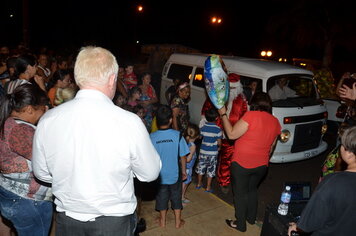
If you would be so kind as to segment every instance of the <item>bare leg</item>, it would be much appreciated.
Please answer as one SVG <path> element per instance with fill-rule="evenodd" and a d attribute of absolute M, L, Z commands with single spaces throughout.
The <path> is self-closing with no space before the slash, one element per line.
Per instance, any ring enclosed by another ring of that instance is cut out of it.
<path fill-rule="evenodd" d="M 202 186 L 202 179 L 203 175 L 198 174 L 198 181 L 197 186 L 200 186 L 198 187 Z"/>
<path fill-rule="evenodd" d="M 167 210 L 162 210 L 160 211 L 159 226 L 161 227 L 165 227 L 166 225 L 166 220 Z"/>
<path fill-rule="evenodd" d="M 175 219 L 175 226 L 177 229 L 182 227 L 185 223 L 185 221 L 181 219 L 181 209 L 176 209 L 175 211 L 174 209 Z"/>
<path fill-rule="evenodd" d="M 212 177 L 207 177 L 207 186 L 206 190 L 211 190 Z"/>
<path fill-rule="evenodd" d="M 188 185 L 184 183 L 182 183 L 182 200 L 186 199 L 186 197 L 185 196 Z"/>

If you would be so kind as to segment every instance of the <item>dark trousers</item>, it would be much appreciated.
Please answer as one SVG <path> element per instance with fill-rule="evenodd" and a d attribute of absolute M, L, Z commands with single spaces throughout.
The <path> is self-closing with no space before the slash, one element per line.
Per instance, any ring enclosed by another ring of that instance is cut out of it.
<path fill-rule="evenodd" d="M 119 217 L 109 216 L 105 216 L 97 217 L 94 221 L 82 222 L 74 219 L 65 215 L 66 214 L 62 212 L 57 214 L 56 221 L 56 236 L 133 236 L 135 229 L 137 220 L 135 214 Z"/>
<path fill-rule="evenodd" d="M 261 166 L 256 168 L 248 169 L 244 168 L 237 163 L 233 162 L 230 169 L 231 171 L 231 179 L 235 211 L 235 216 L 237 220 L 237 228 L 241 231 L 246 231 L 246 219 L 249 223 L 254 224 L 256 219 L 258 202 L 257 188 L 262 179 L 265 175 L 267 171 L 267 166 Z"/>

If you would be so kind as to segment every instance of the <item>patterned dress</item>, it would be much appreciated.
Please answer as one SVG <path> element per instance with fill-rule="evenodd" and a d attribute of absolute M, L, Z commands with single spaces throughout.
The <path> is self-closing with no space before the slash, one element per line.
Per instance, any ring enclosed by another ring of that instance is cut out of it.
<path fill-rule="evenodd" d="M 177 118 L 178 128 L 181 133 L 184 133 L 188 126 L 190 118 L 189 113 L 189 107 L 187 103 L 181 98 L 177 95 L 172 99 L 171 103 L 171 107 L 172 109 L 177 108 L 179 108 L 179 113 Z"/>

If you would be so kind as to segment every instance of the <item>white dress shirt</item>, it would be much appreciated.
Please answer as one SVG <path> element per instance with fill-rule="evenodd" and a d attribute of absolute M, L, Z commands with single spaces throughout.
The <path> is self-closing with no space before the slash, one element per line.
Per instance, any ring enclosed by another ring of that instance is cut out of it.
<path fill-rule="evenodd" d="M 82 221 L 92 220 L 99 216 L 123 216 L 131 214 L 135 211 L 137 202 L 134 194 L 133 175 L 141 181 L 153 181 L 158 177 L 161 166 L 160 158 L 151 142 L 144 124 L 137 115 L 119 108 L 104 94 L 95 90 L 80 90 L 74 99 L 48 111 L 41 119 L 37 127 L 34 138 L 32 163 L 35 176 L 42 181 L 52 183 L 52 188 L 58 210 L 75 219 Z"/>
<path fill-rule="evenodd" d="M 278 84 L 276 85 L 275 85 L 270 89 L 268 93 L 272 101 L 280 100 L 281 99 L 286 99 L 290 97 L 297 97 L 296 92 L 288 87 L 289 86 L 283 86 L 283 88 L 281 88 Z"/>

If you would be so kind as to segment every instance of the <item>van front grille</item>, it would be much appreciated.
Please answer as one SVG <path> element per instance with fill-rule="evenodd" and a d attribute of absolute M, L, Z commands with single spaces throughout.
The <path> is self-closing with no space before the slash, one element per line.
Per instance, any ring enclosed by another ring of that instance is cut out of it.
<path fill-rule="evenodd" d="M 291 153 L 294 153 L 303 151 L 315 148 L 319 146 L 322 137 L 321 130 L 323 123 L 324 122 L 318 121 L 320 122 L 316 122 L 307 124 L 296 125 L 295 129 L 294 142 L 291 149 Z"/>

